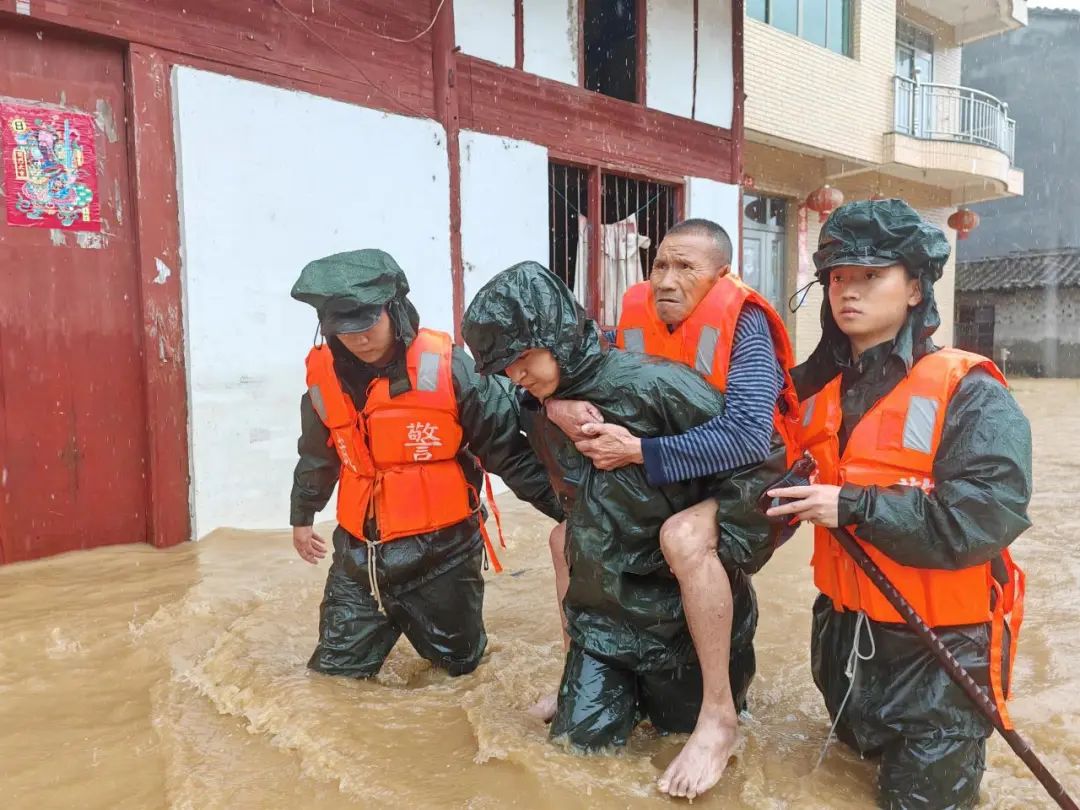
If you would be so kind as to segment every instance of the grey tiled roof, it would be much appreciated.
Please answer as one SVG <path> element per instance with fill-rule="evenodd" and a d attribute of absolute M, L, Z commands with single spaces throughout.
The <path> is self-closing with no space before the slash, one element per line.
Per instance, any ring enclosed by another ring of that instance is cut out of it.
<path fill-rule="evenodd" d="M 956 290 L 964 292 L 1045 288 L 1050 286 L 1065 287 L 1080 287 L 1080 248 L 1061 249 L 1015 253 L 1005 256 L 958 263 L 956 273 Z"/>

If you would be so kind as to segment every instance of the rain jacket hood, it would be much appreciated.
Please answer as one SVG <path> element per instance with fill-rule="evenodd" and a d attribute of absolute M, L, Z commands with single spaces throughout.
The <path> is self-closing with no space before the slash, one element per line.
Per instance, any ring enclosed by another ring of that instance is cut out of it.
<path fill-rule="evenodd" d="M 796 380 L 801 399 L 814 393 L 838 375 L 850 358 L 850 343 L 836 322 L 831 309 L 828 292 L 830 270 L 842 265 L 883 266 L 902 264 L 912 276 L 919 279 L 922 295 L 920 304 L 912 308 L 894 343 L 893 353 L 904 361 L 908 369 L 919 359 L 934 348 L 931 337 L 942 323 L 934 295 L 933 285 L 940 277 L 952 250 L 942 230 L 924 221 L 915 210 L 900 199 L 858 201 L 844 205 L 835 210 L 821 230 L 818 249 L 814 256 L 818 280 L 825 289 L 821 312 L 822 337 L 811 356 L 800 370 Z"/>
<path fill-rule="evenodd" d="M 511 267 L 496 276 L 484 286 L 465 312 L 462 335 L 473 353 L 478 373 L 485 374 L 501 373 L 524 352 L 536 348 L 548 349 L 553 353 L 562 373 L 557 395 L 565 397 L 590 380 L 604 352 L 598 327 L 586 314 L 560 279 L 537 262 L 522 262 Z"/>

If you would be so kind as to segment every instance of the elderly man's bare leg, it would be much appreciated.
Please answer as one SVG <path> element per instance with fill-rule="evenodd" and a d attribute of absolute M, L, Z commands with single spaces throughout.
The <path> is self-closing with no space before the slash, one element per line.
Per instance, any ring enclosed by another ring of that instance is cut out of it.
<path fill-rule="evenodd" d="M 729 579 L 716 553 L 719 534 L 716 521 L 717 503 L 710 499 L 669 518 L 661 530 L 660 542 L 665 558 L 679 582 L 685 613 L 702 671 L 703 701 L 694 731 L 683 749 L 659 780 L 659 790 L 672 796 L 694 798 L 715 785 L 723 774 L 736 743 L 738 721 L 730 684 L 729 659 L 732 625 L 733 603 Z"/>
<path fill-rule="evenodd" d="M 569 570 L 565 554 L 566 531 L 566 522 L 561 522 L 550 533 L 549 544 L 555 576 L 558 609 L 560 618 L 564 653 L 568 650 L 570 642 L 566 627 L 566 619 L 563 607 L 563 601 L 569 585 Z M 557 691 L 542 696 L 528 712 L 548 723 L 553 719 L 557 706 Z"/>

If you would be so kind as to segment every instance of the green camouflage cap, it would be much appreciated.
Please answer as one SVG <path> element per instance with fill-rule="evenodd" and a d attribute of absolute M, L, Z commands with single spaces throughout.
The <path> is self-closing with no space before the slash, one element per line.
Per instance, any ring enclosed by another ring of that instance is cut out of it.
<path fill-rule="evenodd" d="M 932 283 L 940 278 L 951 251 L 949 243 L 942 230 L 922 219 L 912 207 L 900 199 L 857 201 L 840 206 L 832 214 L 820 231 L 818 251 L 813 255 L 819 281 L 826 284 L 829 271 L 835 267 L 844 265 L 875 266 L 903 265 L 914 275 L 928 275 Z"/>
<path fill-rule="evenodd" d="M 314 307 L 318 315 L 322 332 L 326 335 L 365 331 L 375 325 L 384 309 L 394 300 L 404 300 L 410 288 L 404 273 L 389 253 L 375 249 L 366 249 L 332 255 L 312 262 L 305 266 L 291 292 L 293 298 Z"/>

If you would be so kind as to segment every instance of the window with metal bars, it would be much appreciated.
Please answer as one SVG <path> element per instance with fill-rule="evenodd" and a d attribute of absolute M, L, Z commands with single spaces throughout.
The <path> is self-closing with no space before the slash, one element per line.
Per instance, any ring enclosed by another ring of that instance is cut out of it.
<path fill-rule="evenodd" d="M 551 270 L 567 284 L 588 314 L 608 329 L 617 323 L 623 295 L 630 286 L 647 278 L 660 243 L 671 226 L 682 216 L 682 185 L 640 178 L 600 169 L 553 162 L 549 164 L 549 202 L 550 214 L 549 249 Z M 600 211 L 598 229 L 591 213 Z"/>

